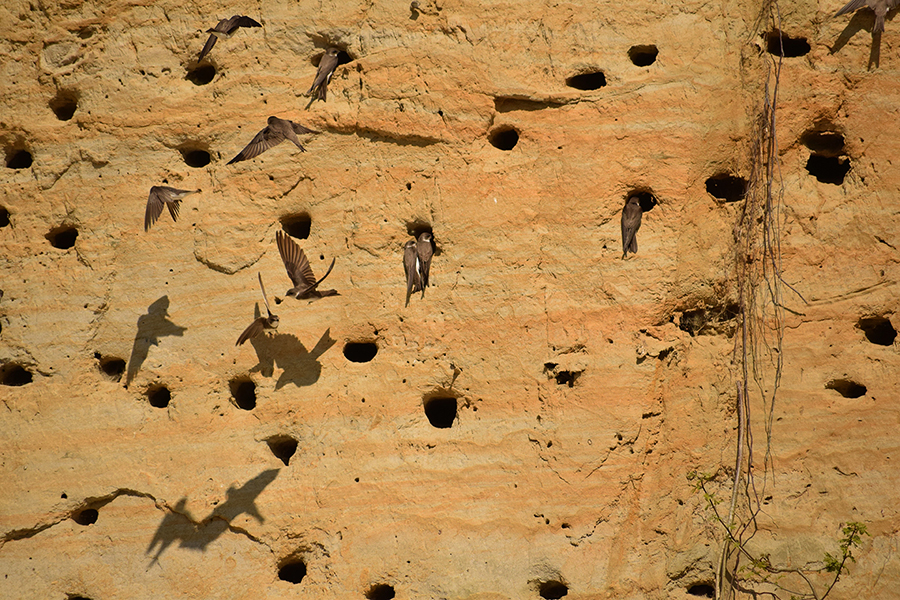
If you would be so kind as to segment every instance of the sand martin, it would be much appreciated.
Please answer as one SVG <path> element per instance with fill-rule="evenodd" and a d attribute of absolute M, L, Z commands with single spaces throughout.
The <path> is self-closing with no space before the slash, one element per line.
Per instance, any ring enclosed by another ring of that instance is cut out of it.
<path fill-rule="evenodd" d="M 418 262 L 418 267 L 420 275 L 421 288 L 424 296 L 424 288 L 430 286 L 430 266 L 433 254 L 433 235 L 429 232 L 423 232 L 418 237 L 416 247 Z"/>
<path fill-rule="evenodd" d="M 415 292 L 420 291 L 422 288 L 418 266 L 417 248 L 417 244 L 415 240 L 408 240 L 404 246 L 404 256 L 403 260 L 407 286 L 406 303 L 408 304 L 410 295 Z"/>
<path fill-rule="evenodd" d="M 855 11 L 865 7 L 871 8 L 875 14 L 875 24 L 873 30 L 873 34 L 883 32 L 885 17 L 888 11 L 896 7 L 900 4 L 900 0 L 851 0 L 835 14 L 835 17 Z"/>
<path fill-rule="evenodd" d="M 227 164 L 251 159 L 282 142 L 286 139 L 294 143 L 301 151 L 305 151 L 296 134 L 313 134 L 320 133 L 286 119 L 270 116 L 267 121 L 267 127 L 260 131 L 246 147 L 231 160 Z"/>
<path fill-rule="evenodd" d="M 252 322 L 243 332 L 235 344 L 239 346 L 249 339 L 253 338 L 267 330 L 273 331 L 278 328 L 279 321 L 279 317 L 273 314 L 270 308 L 260 273 L 258 273 L 258 277 L 266 308 L 268 317 L 261 316 Z"/>
<path fill-rule="evenodd" d="M 177 218 L 179 213 L 180 203 L 187 195 L 200 192 L 200 189 L 194 190 L 183 190 L 165 186 L 152 186 L 150 191 L 146 207 L 144 227 L 146 232 L 157 221 L 163 210 L 164 206 L 168 208 L 173 220 L 177 222 Z"/>
<path fill-rule="evenodd" d="M 621 220 L 621 225 L 623 245 L 623 259 L 626 258 L 628 252 L 637 253 L 637 243 L 636 234 L 641 224 L 641 220 L 643 211 L 638 196 L 630 196 L 622 211 Z"/>
<path fill-rule="evenodd" d="M 288 275 L 294 286 L 286 292 L 286 296 L 291 296 L 299 299 L 322 298 L 320 297 L 339 295 L 336 290 L 317 290 L 318 285 L 330 274 L 335 262 L 334 258 L 322 279 L 316 280 L 304 251 L 285 233 L 277 230 L 276 235 L 277 245 Z"/>
<path fill-rule="evenodd" d="M 220 20 L 215 27 L 207 30 L 210 35 L 201 52 L 197 60 L 198 64 L 209 53 L 218 39 L 228 39 L 241 27 L 261 27 L 260 23 L 246 16 L 235 15 L 230 18 Z"/>
<path fill-rule="evenodd" d="M 317 89 L 317 99 L 324 101 L 326 100 L 327 88 L 334 71 L 338 65 L 339 60 L 338 56 L 340 49 L 331 46 L 325 53 L 320 60 L 315 78 L 311 88 L 307 91 L 307 95 L 311 95 Z"/>

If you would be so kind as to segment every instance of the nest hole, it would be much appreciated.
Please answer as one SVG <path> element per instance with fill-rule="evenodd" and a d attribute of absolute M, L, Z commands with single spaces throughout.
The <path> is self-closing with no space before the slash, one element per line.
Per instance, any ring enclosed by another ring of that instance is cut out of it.
<path fill-rule="evenodd" d="M 809 156 L 805 169 L 821 183 L 837 185 L 842 185 L 847 174 L 851 168 L 851 164 L 849 158 L 845 156 L 841 157 L 830 156 L 814 153 Z"/>
<path fill-rule="evenodd" d="M 290 236 L 299 239 L 308 239 L 311 231 L 311 216 L 305 213 L 291 215 L 287 215 L 281 218 L 280 221 L 283 230 Z"/>
<path fill-rule="evenodd" d="M 496 148 L 505 151 L 510 151 L 516 146 L 519 140 L 519 134 L 516 129 L 509 127 L 502 127 L 495 130 L 489 134 L 489 143 Z"/>
<path fill-rule="evenodd" d="M 601 71 L 594 71 L 580 74 L 570 77 L 566 81 L 566 85 L 575 89 L 586 91 L 590 91 L 599 89 L 607 85 L 605 74 Z"/>
<path fill-rule="evenodd" d="M 458 406 L 457 399 L 453 397 L 436 396 L 424 399 L 424 412 L 430 424 L 436 428 L 450 428 L 456 419 Z"/>
<path fill-rule="evenodd" d="M 637 198 L 643 212 L 645 213 L 653 209 L 658 203 L 658 201 L 651 191 L 643 190 L 633 190 L 626 195 L 625 203 L 626 205 L 631 198 Z"/>
<path fill-rule="evenodd" d="M 867 387 L 851 380 L 841 379 L 829 381 L 824 388 L 837 391 L 842 397 L 854 399 L 864 396 L 867 391 Z"/>
<path fill-rule="evenodd" d="M 93 600 L 90 598 L 85 596 L 77 595 L 73 595 L 67 594 L 67 596 L 66 600 Z"/>
<path fill-rule="evenodd" d="M 715 597 L 715 591 L 713 586 L 708 583 L 701 583 L 690 586 L 687 590 L 687 594 L 698 597 L 713 598 Z"/>
<path fill-rule="evenodd" d="M 238 408 L 248 411 L 253 410 L 256 406 L 256 385 L 252 380 L 245 378 L 238 378 L 230 381 L 229 385 L 233 401 Z"/>
<path fill-rule="evenodd" d="M 297 584 L 301 583 L 307 572 L 307 568 L 305 562 L 300 559 L 292 559 L 282 564 L 277 574 L 279 579 L 293 584 Z"/>
<path fill-rule="evenodd" d="M 151 406 L 155 408 L 166 408 L 171 400 L 171 392 L 166 386 L 153 386 L 147 390 L 146 395 Z"/>
<path fill-rule="evenodd" d="M 678 327 L 692 336 L 703 335 L 724 335 L 731 338 L 737 330 L 737 318 L 740 313 L 740 305 L 733 303 L 728 304 L 694 309 L 684 311 L 679 318 Z"/>
<path fill-rule="evenodd" d="M 560 371 L 556 374 L 555 378 L 557 385 L 565 385 L 571 388 L 575 385 L 577 378 L 581 375 L 582 371 Z"/>
<path fill-rule="evenodd" d="M 365 595 L 368 600 L 392 600 L 395 596 L 395 591 L 392 585 L 384 584 L 377 584 L 372 586 L 371 586 Z"/>
<path fill-rule="evenodd" d="M 714 197 L 727 203 L 739 201 L 743 199 L 747 191 L 748 185 L 748 181 L 740 177 L 726 173 L 718 173 L 706 180 L 706 191 Z"/>
<path fill-rule="evenodd" d="M 8 210 L 4 207 L 0 206 L 0 228 L 6 227 L 10 225 L 10 214 Z"/>
<path fill-rule="evenodd" d="M 376 343 L 372 342 L 351 342 L 344 345 L 343 353 L 347 360 L 357 363 L 363 363 L 371 361 L 376 355 L 378 349 Z"/>
<path fill-rule="evenodd" d="M 208 64 L 203 64 L 188 70 L 186 74 L 185 79 L 197 86 L 200 86 L 208 84 L 214 79 L 217 72 L 215 66 Z"/>
<path fill-rule="evenodd" d="M 886 346 L 893 345 L 897 332 L 887 317 L 869 317 L 858 320 L 857 328 L 862 329 L 868 341 L 874 344 Z"/>
<path fill-rule="evenodd" d="M 289 462 L 295 453 L 298 446 L 298 441 L 289 436 L 275 436 L 266 440 L 268 445 L 274 456 L 283 462 L 285 466 L 289 466 Z"/>
<path fill-rule="evenodd" d="M 568 591 L 567 585 L 559 581 L 547 581 L 541 583 L 538 590 L 541 597 L 547 600 L 557 600 L 567 595 Z"/>
<path fill-rule="evenodd" d="M 12 169 L 26 169 L 32 166 L 33 162 L 33 156 L 28 150 L 22 149 L 13 149 L 7 151 L 6 158 L 6 167 Z"/>
<path fill-rule="evenodd" d="M 114 381 L 118 382 L 125 371 L 126 367 L 126 361 L 120 358 L 112 356 L 103 356 L 99 353 L 95 353 L 95 358 L 98 362 L 98 368 L 104 375 Z"/>
<path fill-rule="evenodd" d="M 7 386 L 23 386 L 33 382 L 33 374 L 20 364 L 10 363 L 0 367 L 0 384 Z"/>
<path fill-rule="evenodd" d="M 762 35 L 765 37 L 767 52 L 776 56 L 782 56 L 786 58 L 790 58 L 803 56 L 809 53 L 812 48 L 806 38 L 802 37 L 792 37 L 776 29 Z"/>
<path fill-rule="evenodd" d="M 75 512 L 72 516 L 73 520 L 80 525 L 87 526 L 96 523 L 99 514 L 97 510 L 93 508 L 86 508 Z"/>
<path fill-rule="evenodd" d="M 648 66 L 654 63 L 658 55 L 658 48 L 654 45 L 637 45 L 630 48 L 628 52 L 629 58 L 635 66 L 644 67 Z"/>
<path fill-rule="evenodd" d="M 78 107 L 78 94 L 74 92 L 60 90 L 56 95 L 49 103 L 49 106 L 59 121 L 67 121 L 72 118 Z"/>
<path fill-rule="evenodd" d="M 837 131 L 827 130 L 808 130 L 801 136 L 800 140 L 811 152 L 825 156 L 838 157 L 844 155 L 845 143 L 845 139 L 843 135 Z"/>
<path fill-rule="evenodd" d="M 63 225 L 50 230 L 44 237 L 56 248 L 65 250 L 73 247 L 79 232 L 75 227 Z"/>
<path fill-rule="evenodd" d="M 210 163 L 211 157 L 209 152 L 205 150 L 197 148 L 183 148 L 180 149 L 184 162 L 189 166 L 193 168 L 201 168 L 206 166 Z"/>

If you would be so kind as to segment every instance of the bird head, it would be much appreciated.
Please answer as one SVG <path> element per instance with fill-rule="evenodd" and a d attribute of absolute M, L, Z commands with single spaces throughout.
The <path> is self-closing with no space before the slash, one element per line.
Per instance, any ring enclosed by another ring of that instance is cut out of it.
<path fill-rule="evenodd" d="M 280 318 L 276 315 L 272 315 L 268 318 L 268 322 L 271 328 L 277 328 L 280 322 Z"/>
<path fill-rule="evenodd" d="M 338 55 L 340 51 L 339 49 L 335 47 L 330 47 L 326 52 L 327 55 L 332 56 L 336 56 Z"/>

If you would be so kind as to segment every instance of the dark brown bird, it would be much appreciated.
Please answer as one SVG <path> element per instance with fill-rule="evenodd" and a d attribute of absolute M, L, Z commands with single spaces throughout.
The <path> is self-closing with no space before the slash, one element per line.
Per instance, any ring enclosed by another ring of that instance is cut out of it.
<path fill-rule="evenodd" d="M 403 259 L 407 285 L 406 300 L 408 306 L 410 294 L 422 290 L 421 279 L 418 267 L 417 244 L 416 240 L 408 240 L 404 246 L 404 259 Z"/>
<path fill-rule="evenodd" d="M 296 134 L 313 134 L 320 133 L 286 119 L 270 116 L 267 121 L 267 127 L 260 131 L 246 147 L 227 164 L 251 159 L 282 142 L 286 139 L 294 143 L 301 151 L 306 152 Z"/>
<path fill-rule="evenodd" d="M 340 49 L 331 46 L 325 53 L 320 60 L 315 78 L 311 88 L 307 91 L 307 95 L 311 95 L 317 89 L 317 99 L 324 101 L 326 100 L 327 88 L 334 71 L 338 65 L 339 60 L 338 56 Z"/>
<path fill-rule="evenodd" d="M 177 222 L 181 201 L 188 195 L 200 192 L 200 189 L 194 190 L 183 190 L 165 186 L 152 186 L 150 191 L 146 207 L 144 227 L 146 232 L 155 223 L 160 216 L 164 207 L 167 207 L 174 221 Z"/>
<path fill-rule="evenodd" d="M 336 259 L 332 260 L 328 270 L 321 279 L 316 280 L 304 251 L 285 233 L 279 230 L 276 234 L 277 245 L 288 275 L 294 286 L 286 292 L 286 296 L 291 296 L 300 299 L 314 299 L 329 296 L 339 295 L 336 290 L 317 290 L 318 285 L 330 274 Z"/>
<path fill-rule="evenodd" d="M 261 316 L 253 321 L 243 332 L 238 339 L 236 343 L 237 347 L 246 341 L 257 336 L 267 330 L 275 331 L 279 324 L 279 317 L 273 314 L 270 308 L 260 273 L 258 273 L 259 281 L 265 304 L 268 316 L 266 317 Z"/>
<path fill-rule="evenodd" d="M 628 252 L 637 253 L 637 243 L 636 234 L 641 224 L 641 220 L 643 211 L 638 196 L 630 196 L 622 212 L 621 221 L 621 225 L 623 245 L 623 259 L 626 258 Z"/>
<path fill-rule="evenodd" d="M 207 30 L 210 35 L 201 52 L 197 60 L 198 63 L 210 52 L 218 39 L 229 39 L 241 27 L 261 27 L 260 23 L 246 16 L 235 15 L 230 18 L 220 20 L 216 26 Z"/>
<path fill-rule="evenodd" d="M 851 0 L 835 14 L 835 17 L 852 12 L 856 11 L 862 8 L 867 7 L 873 10 L 875 14 L 875 24 L 873 30 L 873 34 L 883 32 L 884 28 L 885 17 L 888 11 L 896 7 L 900 4 L 900 0 Z"/>
<path fill-rule="evenodd" d="M 430 282 L 430 266 L 433 254 L 433 235 L 429 232 L 423 232 L 418 237 L 416 248 L 418 263 L 418 267 L 421 283 L 421 289 L 424 296 L 424 288 L 429 286 Z"/>

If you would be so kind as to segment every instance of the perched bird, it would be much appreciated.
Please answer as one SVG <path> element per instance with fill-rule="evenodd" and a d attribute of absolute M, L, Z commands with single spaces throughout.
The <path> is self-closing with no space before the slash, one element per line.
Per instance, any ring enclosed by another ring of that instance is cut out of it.
<path fill-rule="evenodd" d="M 873 30 L 873 34 L 883 32 L 885 17 L 888 11 L 896 7 L 900 4 L 900 0 L 851 0 L 847 4 L 836 13 L 835 17 L 855 11 L 865 7 L 871 8 L 875 14 L 875 24 Z"/>
<path fill-rule="evenodd" d="M 315 78 L 311 88 L 307 91 L 307 95 L 311 95 L 317 89 L 317 99 L 324 101 L 326 100 L 327 88 L 334 71 L 338 65 L 339 60 L 338 56 L 340 49 L 331 46 L 325 53 L 320 60 Z"/>
<path fill-rule="evenodd" d="M 210 52 L 219 38 L 224 39 L 230 38 L 240 27 L 261 27 L 260 23 L 246 16 L 235 15 L 230 18 L 220 20 L 216 26 L 207 30 L 210 35 L 201 52 L 197 60 L 198 63 Z"/>
<path fill-rule="evenodd" d="M 423 232 L 418 237 L 416 245 L 417 256 L 421 282 L 421 287 L 424 296 L 424 288 L 429 286 L 429 282 L 430 266 L 433 254 L 433 235 L 429 232 Z"/>
<path fill-rule="evenodd" d="M 298 299 L 322 298 L 320 297 L 339 295 L 336 290 L 317 290 L 318 285 L 330 274 L 336 259 L 332 260 L 327 272 L 321 279 L 316 280 L 304 251 L 284 232 L 278 231 L 276 235 L 277 245 L 288 275 L 294 286 L 286 292 L 286 296 L 291 296 Z"/>
<path fill-rule="evenodd" d="M 637 253 L 637 243 L 636 234 L 641 224 L 641 220 L 643 211 L 638 196 L 630 196 L 622 212 L 621 221 L 621 225 L 623 245 L 623 259 L 626 258 L 628 252 Z"/>
<path fill-rule="evenodd" d="M 263 295 L 268 317 L 261 316 L 253 321 L 243 332 L 237 340 L 236 345 L 241 345 L 246 341 L 257 336 L 265 330 L 273 330 L 277 329 L 279 322 L 279 317 L 273 314 L 270 308 L 260 273 L 258 273 L 259 281 L 261 289 Z"/>
<path fill-rule="evenodd" d="M 404 246 L 404 259 L 403 259 L 407 285 L 406 302 L 408 304 L 411 294 L 423 289 L 418 265 L 417 244 L 415 240 L 408 240 Z"/>
<path fill-rule="evenodd" d="M 189 194 L 197 193 L 201 191 L 200 189 L 194 190 L 183 190 L 165 186 L 152 186 L 150 191 L 146 207 L 144 227 L 146 232 L 157 221 L 163 210 L 164 206 L 167 207 L 174 221 L 177 221 L 181 201 Z"/>
<path fill-rule="evenodd" d="M 270 116 L 267 121 L 267 127 L 260 131 L 246 147 L 231 160 L 227 164 L 251 159 L 282 142 L 286 139 L 294 143 L 301 151 L 305 151 L 296 134 L 313 134 L 320 133 L 286 119 Z"/>

